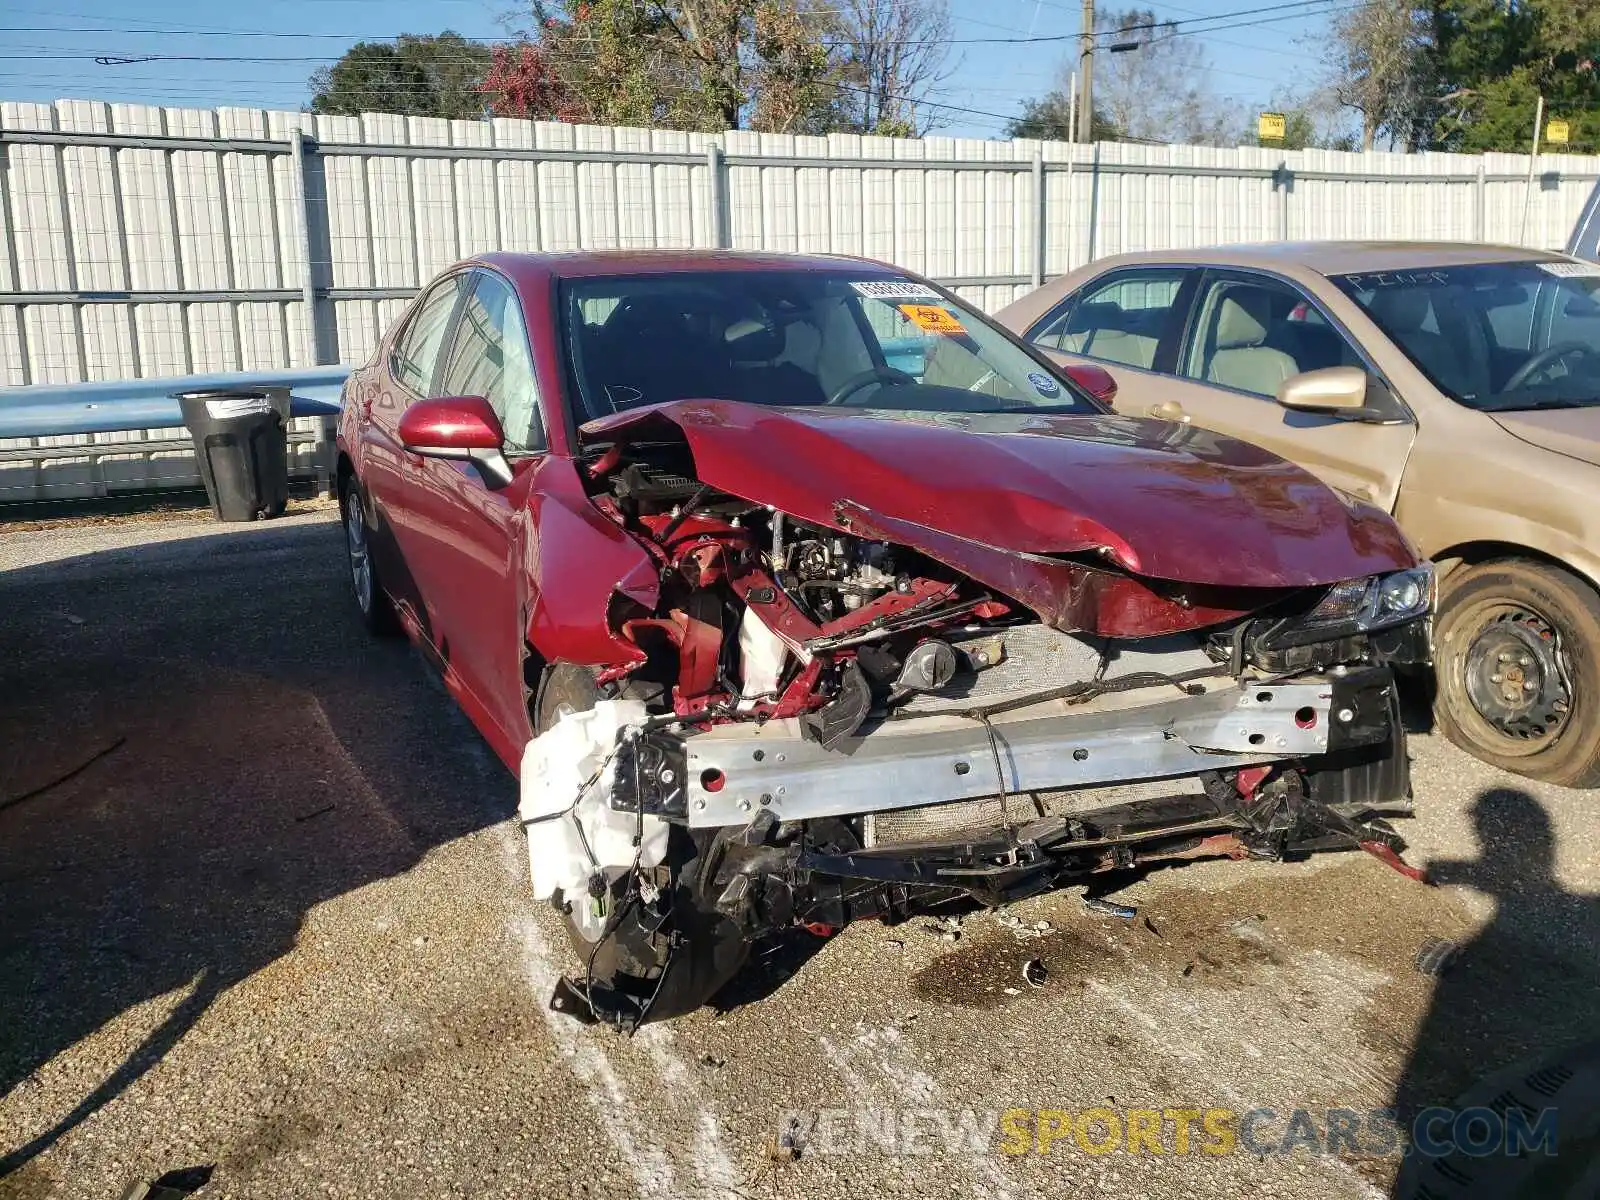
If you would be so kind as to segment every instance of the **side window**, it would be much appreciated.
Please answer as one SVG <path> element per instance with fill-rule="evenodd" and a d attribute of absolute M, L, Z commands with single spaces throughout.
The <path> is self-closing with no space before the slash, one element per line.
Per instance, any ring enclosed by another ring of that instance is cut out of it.
<path fill-rule="evenodd" d="M 1171 317 L 1187 271 L 1179 269 L 1122 271 L 1091 284 L 1051 313 L 1029 336 L 1030 340 L 1046 348 L 1125 365 L 1151 369 L 1165 328 Z"/>
<path fill-rule="evenodd" d="M 1286 283 L 1263 278 L 1212 277 L 1204 287 L 1193 332 L 1181 363 L 1181 375 L 1273 399 L 1282 381 L 1305 371 L 1343 365 L 1364 365 L 1352 345 L 1299 290 Z"/>
<path fill-rule="evenodd" d="M 1554 294 L 1551 298 L 1551 315 L 1549 335 L 1542 340 L 1546 346 L 1575 341 L 1591 344 L 1600 343 L 1600 306 L 1581 288 L 1558 287 L 1553 289 Z"/>
<path fill-rule="evenodd" d="M 433 288 L 415 312 L 393 347 L 390 366 L 391 372 L 402 385 L 421 396 L 427 396 L 438 354 L 461 286 L 462 277 L 458 275 L 442 281 Z"/>
<path fill-rule="evenodd" d="M 518 299 L 506 280 L 485 271 L 478 271 L 471 292 L 463 304 L 437 395 L 484 396 L 500 419 L 508 445 L 524 449 L 544 449 L 545 442 L 527 333 Z"/>

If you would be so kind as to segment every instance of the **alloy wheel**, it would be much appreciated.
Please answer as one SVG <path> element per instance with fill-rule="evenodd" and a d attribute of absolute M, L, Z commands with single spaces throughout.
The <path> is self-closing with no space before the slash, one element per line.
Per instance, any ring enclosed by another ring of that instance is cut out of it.
<path fill-rule="evenodd" d="M 370 612 L 372 601 L 372 574 L 365 532 L 365 524 L 359 492 L 352 488 L 345 495 L 345 524 L 348 554 L 353 586 L 358 604 L 363 613 Z"/>

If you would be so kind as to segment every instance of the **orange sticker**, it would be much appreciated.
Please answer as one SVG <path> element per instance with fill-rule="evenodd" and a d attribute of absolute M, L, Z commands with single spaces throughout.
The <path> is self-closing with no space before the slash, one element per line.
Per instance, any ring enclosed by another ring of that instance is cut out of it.
<path fill-rule="evenodd" d="M 897 306 L 904 315 L 921 330 L 930 333 L 953 335 L 965 334 L 966 330 L 957 317 L 944 307 L 936 305 L 912 304 L 902 304 Z"/>

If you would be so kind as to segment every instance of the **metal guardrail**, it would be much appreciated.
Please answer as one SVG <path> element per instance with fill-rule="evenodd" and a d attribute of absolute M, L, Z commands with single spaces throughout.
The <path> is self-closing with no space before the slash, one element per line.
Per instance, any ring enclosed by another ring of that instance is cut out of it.
<path fill-rule="evenodd" d="M 267 386 L 288 387 L 291 392 L 290 418 L 311 418 L 288 433 L 292 471 L 297 447 L 310 447 L 310 471 L 320 491 L 328 493 L 332 484 L 334 419 L 340 411 L 340 395 L 349 367 L 322 367 L 308 369 L 225 373 L 0 389 L 0 440 L 78 437 L 183 428 L 181 408 L 173 394 L 186 391 Z M 102 459 L 169 454 L 190 449 L 187 440 L 157 438 L 141 440 L 91 440 L 86 443 L 0 449 L 0 474 L 11 468 L 46 470 L 45 464 L 86 463 L 98 478 L 93 499 L 122 491 L 104 481 Z M 163 472 L 158 488 L 190 486 L 200 483 L 198 469 L 192 475 Z M 0 505 L 17 498 L 0 486 Z M 25 501 L 39 498 L 34 487 L 25 485 Z M 306 478 L 304 462 L 298 475 Z"/>
<path fill-rule="evenodd" d="M 119 432 L 177 427 L 183 424 L 179 403 L 174 397 L 177 392 L 257 386 L 288 386 L 291 390 L 291 417 L 335 416 L 340 410 L 339 398 L 349 367 L 321 367 L 306 369 L 257 372 L 242 372 L 55 385 L 40 385 L 0 389 L 0 438 L 31 438 Z M 108 453 L 140 443 L 111 443 L 104 446 Z"/>

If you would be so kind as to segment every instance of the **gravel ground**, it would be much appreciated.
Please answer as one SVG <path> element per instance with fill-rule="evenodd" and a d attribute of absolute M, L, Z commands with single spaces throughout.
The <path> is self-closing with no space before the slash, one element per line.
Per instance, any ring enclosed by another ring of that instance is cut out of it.
<path fill-rule="evenodd" d="M 1420 816 L 1402 830 L 1444 886 L 1422 888 L 1365 856 L 1331 855 L 1292 865 L 1203 863 L 1153 874 L 1117 895 L 1140 910 L 1132 922 L 1087 913 L 1073 890 L 965 919 L 957 933 L 925 920 L 776 945 L 711 1008 L 629 1040 L 546 1012 L 550 985 L 572 964 L 555 914 L 528 899 L 514 784 L 403 644 L 367 641 L 348 602 L 336 519 L 314 512 L 251 528 L 181 521 L 7 532 L 0 540 L 0 1171 L 0 1197 L 119 1197 L 130 1182 L 180 1168 L 213 1168 L 202 1197 L 838 1197 L 857 1196 L 1355 1197 L 1389 1192 L 1395 1157 L 1230 1153 L 1085 1153 L 1068 1136 L 1047 1155 L 999 1153 L 993 1115 L 1004 1109 L 1273 1108 L 1259 1140 L 1282 1142 L 1291 1111 L 1449 1101 L 1486 1073 L 1592 1038 L 1600 1027 L 1600 834 L 1592 795 L 1529 784 L 1475 763 L 1428 733 L 1412 740 Z M 1427 937 L 1462 943 L 1458 964 L 1435 981 L 1410 966 Z M 810 1143 L 797 1160 L 771 1151 L 790 1111 Z M 1022 981 L 1022 965 L 1037 957 L 1049 972 L 1042 988 Z M 963 1147 L 960 1121 L 978 1121 L 976 1147 Z"/>

